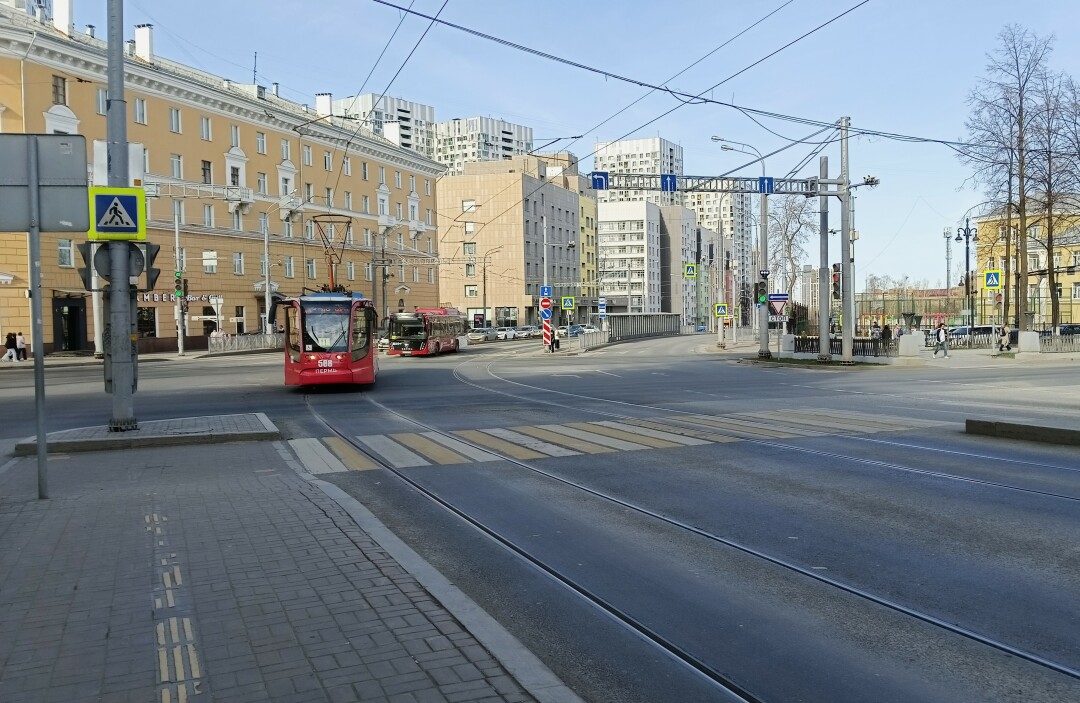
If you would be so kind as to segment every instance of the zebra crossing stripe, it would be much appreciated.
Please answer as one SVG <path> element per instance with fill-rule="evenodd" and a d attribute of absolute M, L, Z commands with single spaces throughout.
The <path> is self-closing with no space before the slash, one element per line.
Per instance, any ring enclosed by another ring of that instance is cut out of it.
<path fill-rule="evenodd" d="M 414 433 L 397 433 L 390 436 L 394 440 L 438 464 L 457 464 L 470 462 L 467 458 L 428 438 Z"/>
<path fill-rule="evenodd" d="M 301 438 L 288 441 L 307 471 L 312 474 L 320 474 L 346 472 L 348 468 L 317 438 Z"/>
<path fill-rule="evenodd" d="M 848 434 L 866 432 L 876 432 L 885 429 L 901 429 L 896 427 L 888 427 L 876 424 L 872 426 L 859 425 L 824 416 L 805 414 L 784 414 L 780 416 L 772 412 L 762 412 L 760 413 L 745 413 L 739 416 L 751 419 L 758 418 L 800 426 L 812 427 L 833 434 Z"/>
<path fill-rule="evenodd" d="M 705 441 L 718 443 L 737 442 L 742 438 L 736 436 L 719 434 L 696 428 L 689 428 L 668 423 L 673 422 L 669 417 L 662 421 L 655 421 L 635 419 L 628 419 L 624 421 L 634 426 L 648 428 L 681 435 Z"/>
<path fill-rule="evenodd" d="M 384 458 L 390 464 L 398 468 L 431 465 L 428 461 L 384 435 L 368 435 L 356 437 L 359 441 Z"/>
<path fill-rule="evenodd" d="M 590 454 L 615 452 L 614 449 L 582 440 L 577 440 L 557 432 L 537 427 L 527 426 L 514 427 L 513 430 L 556 444 L 567 444 L 571 446 L 576 450 Z"/>
<path fill-rule="evenodd" d="M 489 452 L 482 450 L 450 437 L 445 436 L 433 431 L 421 433 L 426 437 L 478 462 L 485 462 L 501 460 L 503 458 Z"/>
<path fill-rule="evenodd" d="M 460 430 L 453 433 L 472 443 L 488 447 L 497 452 L 521 460 L 526 460 L 544 458 L 548 455 L 524 447 L 477 430 Z"/>
<path fill-rule="evenodd" d="M 709 441 L 675 434 L 671 432 L 666 432 L 639 426 L 635 426 L 612 421 L 602 421 L 591 424 L 599 425 L 621 430 L 634 435 L 643 435 L 665 440 L 676 444 L 687 445 L 702 445 L 709 444 Z"/>
<path fill-rule="evenodd" d="M 726 418 L 713 418 L 701 416 L 680 416 L 676 421 L 707 426 L 735 434 L 742 437 L 759 438 L 784 438 L 788 439 L 803 436 L 803 432 L 787 431 L 758 426 L 753 423 L 743 422 Z"/>
<path fill-rule="evenodd" d="M 678 443 L 659 438 L 646 436 L 644 433 L 635 433 L 604 426 L 597 423 L 574 423 L 571 426 L 613 438 L 645 445 L 652 448 L 668 448 L 680 446 Z"/>
<path fill-rule="evenodd" d="M 481 430 L 486 433 L 544 454 L 550 456 L 571 456 L 580 455 L 580 452 L 536 439 L 512 430 L 499 428 Z M 550 426 L 543 429 L 551 429 Z"/>
<path fill-rule="evenodd" d="M 540 428 L 570 436 L 586 441 L 624 451 L 646 449 L 645 445 L 639 444 L 604 436 L 591 432 L 583 430 L 574 425 L 541 425 Z M 588 423 L 582 423 L 586 428 Z"/>
<path fill-rule="evenodd" d="M 348 469 L 356 471 L 370 470 L 376 468 L 376 464 L 368 457 L 362 454 L 353 447 L 339 437 L 326 437 L 323 441 L 342 461 Z"/>
<path fill-rule="evenodd" d="M 875 416 L 871 418 L 860 417 L 828 409 L 783 409 L 776 411 L 785 415 L 802 416 L 810 416 L 820 418 L 824 418 L 866 427 L 874 427 L 884 430 L 895 430 L 910 429 L 914 427 L 928 427 L 940 424 L 936 422 L 905 418 L 895 418 L 885 419 L 885 416 Z"/>

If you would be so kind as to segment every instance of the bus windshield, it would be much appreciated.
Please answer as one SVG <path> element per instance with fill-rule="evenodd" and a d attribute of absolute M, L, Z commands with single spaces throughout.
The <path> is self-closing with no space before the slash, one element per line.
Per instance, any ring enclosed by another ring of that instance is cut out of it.
<path fill-rule="evenodd" d="M 392 339 L 415 340 L 423 340 L 427 338 L 427 334 L 423 318 L 409 318 L 405 319 L 397 318 L 391 318 L 390 335 Z"/>
<path fill-rule="evenodd" d="M 331 303 L 308 303 L 303 306 L 303 323 L 304 327 L 303 350 L 310 352 L 343 352 L 348 350 L 348 332 L 350 320 L 350 308 L 349 304 Z"/>

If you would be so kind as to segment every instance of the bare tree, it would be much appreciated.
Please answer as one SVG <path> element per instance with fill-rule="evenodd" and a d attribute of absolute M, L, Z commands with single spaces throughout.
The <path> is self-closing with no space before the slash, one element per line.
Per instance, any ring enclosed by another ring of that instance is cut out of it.
<path fill-rule="evenodd" d="M 1009 218 L 1006 234 L 1011 235 L 1011 217 L 1014 191 L 1016 195 L 1015 208 L 1019 221 L 1019 233 L 1017 244 L 1017 322 L 1020 329 L 1026 330 L 1028 325 L 1026 317 L 1028 198 L 1031 185 L 1029 181 L 1029 146 L 1033 117 L 1037 110 L 1039 80 L 1046 72 L 1046 62 L 1052 49 L 1052 37 L 1043 38 L 1013 23 L 1005 27 L 998 35 L 998 47 L 988 55 L 987 74 L 969 95 L 970 116 L 968 122 L 969 141 L 976 145 L 961 153 L 961 158 L 975 167 L 974 179 L 985 187 L 989 196 L 1003 203 Z"/>
<path fill-rule="evenodd" d="M 809 198 L 793 195 L 770 198 L 768 235 L 770 253 L 770 268 L 775 281 L 783 280 L 782 289 L 790 294 L 794 290 L 800 266 L 806 255 L 804 246 L 812 234 L 817 233 L 818 225 L 816 203 Z"/>

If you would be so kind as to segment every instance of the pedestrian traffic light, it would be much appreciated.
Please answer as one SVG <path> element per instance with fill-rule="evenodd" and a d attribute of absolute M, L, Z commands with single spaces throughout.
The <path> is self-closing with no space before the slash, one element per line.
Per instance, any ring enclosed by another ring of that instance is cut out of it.
<path fill-rule="evenodd" d="M 146 290 L 154 290 L 158 278 L 160 274 L 160 269 L 154 267 L 153 265 L 161 249 L 160 245 L 147 242 L 145 244 L 146 267 L 147 279 L 147 286 Z"/>
<path fill-rule="evenodd" d="M 755 296 L 757 303 L 764 304 L 768 301 L 767 288 L 767 284 L 764 282 L 757 282 L 755 285 Z"/>
<path fill-rule="evenodd" d="M 78 268 L 78 272 L 83 283 L 85 290 L 92 291 L 93 261 L 93 242 L 87 241 L 76 245 L 84 265 Z"/>
<path fill-rule="evenodd" d="M 832 266 L 832 298 L 838 300 L 842 298 L 841 285 L 841 264 L 835 262 Z"/>

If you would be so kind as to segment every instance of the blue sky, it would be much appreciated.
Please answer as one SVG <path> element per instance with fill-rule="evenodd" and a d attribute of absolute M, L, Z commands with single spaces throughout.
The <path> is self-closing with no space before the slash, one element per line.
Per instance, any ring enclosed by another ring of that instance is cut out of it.
<path fill-rule="evenodd" d="M 907 0 L 871 0 L 846 16 L 716 88 L 708 97 L 748 107 L 830 122 L 846 114 L 857 127 L 938 139 L 963 139 L 967 96 L 984 72 L 987 54 L 1003 25 L 1015 22 L 1043 36 L 1059 31 L 1050 65 L 1059 71 L 1080 68 L 1080 45 L 1068 28 L 1080 25 L 1080 4 L 1073 0 Z M 642 128 L 678 103 L 671 95 L 653 93 L 594 132 L 587 131 L 646 93 L 645 89 L 534 56 L 439 25 L 431 29 L 390 87 L 388 94 L 436 106 L 436 119 L 486 115 L 533 126 L 537 145 L 558 137 L 584 135 L 581 140 L 555 142 L 585 158 L 598 142 L 631 136 L 660 136 L 683 145 L 687 174 L 719 175 L 749 160 L 710 141 L 712 134 L 751 144 L 766 153 L 815 130 L 804 125 L 774 120 L 762 121 L 775 135 L 729 107 L 688 104 Z M 761 2 L 604 0 L 587 3 L 565 0 L 528 3 L 517 0 L 448 0 L 440 17 L 457 24 L 617 74 L 695 94 L 728 78 L 799 36 L 858 4 L 860 0 L 767 0 Z M 323 0 L 317 3 L 258 0 L 155 2 L 126 0 L 125 27 L 146 21 L 154 24 L 156 53 L 240 82 L 251 82 L 254 56 L 258 51 L 258 83 L 278 82 L 285 97 L 314 105 L 314 93 L 383 92 L 429 24 L 426 19 L 407 17 L 366 85 L 364 81 L 399 21 L 400 12 L 370 0 Z M 965 182 L 970 173 L 947 147 L 861 136 L 851 140 L 851 178 L 873 175 L 882 180 L 877 189 L 860 189 L 856 205 L 856 280 L 860 291 L 867 273 L 906 275 L 940 286 L 945 277 L 944 227 L 955 230 L 967 210 L 984 199 Z M 99 37 L 105 37 L 105 1 L 76 0 L 75 25 L 96 24 Z M 797 146 L 767 161 L 768 173 L 785 176 L 809 150 Z M 780 6 L 776 14 L 675 79 L 667 79 Z M 434 16 L 444 0 L 411 0 L 413 9 Z M 839 147 L 827 149 L 834 175 L 839 166 Z M 954 244 L 954 282 L 964 257 Z M 817 175 L 816 158 L 799 176 Z M 830 259 L 839 260 L 839 243 L 833 237 Z M 839 228 L 838 206 L 833 204 L 831 226 Z M 757 164 L 744 173 L 760 174 Z"/>

